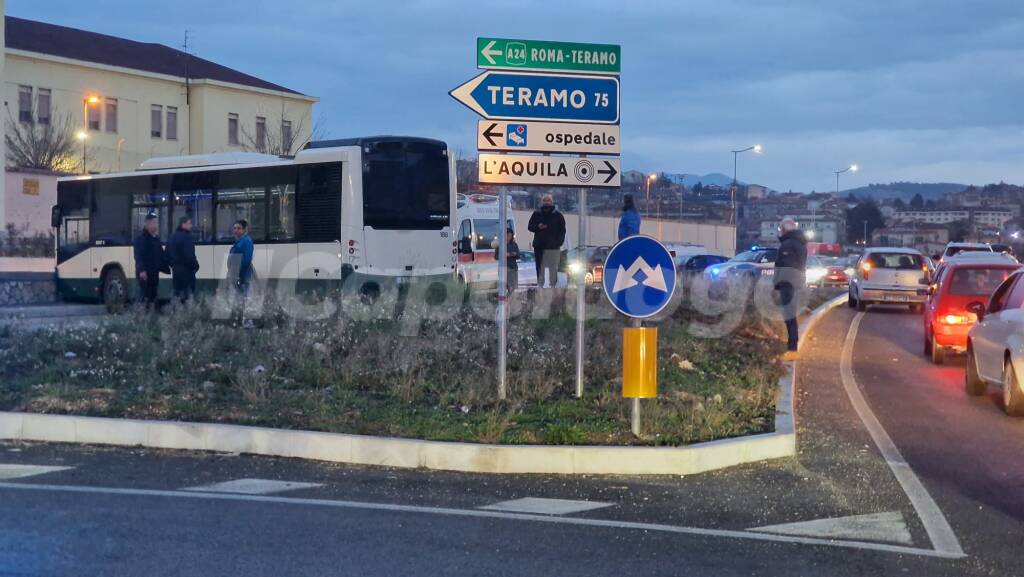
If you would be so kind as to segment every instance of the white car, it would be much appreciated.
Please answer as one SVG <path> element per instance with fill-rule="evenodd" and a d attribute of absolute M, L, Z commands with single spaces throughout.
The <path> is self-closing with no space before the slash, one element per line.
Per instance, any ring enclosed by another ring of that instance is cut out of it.
<path fill-rule="evenodd" d="M 968 331 L 965 382 L 966 393 L 973 396 L 986 394 L 988 385 L 992 384 L 1002 388 L 1005 412 L 1011 416 L 1024 416 L 1024 392 L 1020 375 L 1024 374 L 1024 272 L 1016 271 L 995 289 L 987 304 L 972 301 L 966 308 L 978 317 L 978 322 Z"/>
<path fill-rule="evenodd" d="M 993 252 L 991 245 L 984 243 L 956 242 L 951 242 L 946 245 L 940 260 L 941 262 L 955 255 L 971 252 Z"/>
<path fill-rule="evenodd" d="M 921 285 L 926 283 L 928 268 L 925 258 L 919 251 L 907 248 L 868 248 L 858 262 L 854 275 L 850 280 L 848 305 L 864 312 L 869 304 L 906 304 L 915 312 L 920 312 L 928 295 L 920 291 Z"/>

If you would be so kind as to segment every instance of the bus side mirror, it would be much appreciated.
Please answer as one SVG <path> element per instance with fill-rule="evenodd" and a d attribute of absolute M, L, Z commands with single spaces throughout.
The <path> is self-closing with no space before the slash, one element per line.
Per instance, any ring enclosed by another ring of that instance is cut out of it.
<path fill-rule="evenodd" d="M 473 254 L 472 243 L 470 238 L 464 236 L 459 242 L 459 250 L 458 248 L 460 254 Z"/>
<path fill-rule="evenodd" d="M 977 301 L 969 303 L 965 308 L 970 312 L 974 313 L 979 321 L 984 317 L 986 307 L 984 303 Z"/>
<path fill-rule="evenodd" d="M 59 228 L 61 224 L 61 211 L 60 206 L 54 205 L 51 209 L 51 228 Z"/>

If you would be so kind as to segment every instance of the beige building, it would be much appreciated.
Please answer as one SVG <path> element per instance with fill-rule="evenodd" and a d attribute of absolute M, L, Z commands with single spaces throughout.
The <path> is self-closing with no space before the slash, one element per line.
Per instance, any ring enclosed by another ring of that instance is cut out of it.
<path fill-rule="evenodd" d="M 309 141 L 313 128 L 313 105 L 319 99 L 163 45 L 141 42 L 14 17 L 5 17 L 3 82 L 6 130 L 9 134 L 13 126 L 65 128 L 75 137 L 75 150 L 60 168 L 70 172 L 108 172 L 134 170 L 144 159 L 161 156 L 249 150 L 291 155 Z"/>

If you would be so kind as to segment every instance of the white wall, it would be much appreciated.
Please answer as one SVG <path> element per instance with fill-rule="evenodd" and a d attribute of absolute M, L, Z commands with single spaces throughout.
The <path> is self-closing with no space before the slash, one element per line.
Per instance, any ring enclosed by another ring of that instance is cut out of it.
<path fill-rule="evenodd" d="M 731 225 L 668 221 L 663 221 L 660 233 L 657 219 L 643 219 L 641 233 L 657 238 L 666 243 L 702 243 L 710 252 L 727 256 L 734 256 L 735 250 L 736 227 Z M 587 245 L 613 245 L 617 240 L 618 218 L 590 216 L 587 220 Z M 526 210 L 514 210 L 516 234 L 520 246 L 524 248 L 532 243 L 533 234 L 526 230 L 532 211 Z M 566 212 L 567 243 L 570 248 L 576 246 L 578 239 L 578 215 Z"/>

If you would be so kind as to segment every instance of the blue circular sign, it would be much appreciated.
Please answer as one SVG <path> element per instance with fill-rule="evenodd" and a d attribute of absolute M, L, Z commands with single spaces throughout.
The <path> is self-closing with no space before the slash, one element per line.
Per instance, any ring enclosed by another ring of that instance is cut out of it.
<path fill-rule="evenodd" d="M 603 287 L 606 296 L 614 308 L 624 315 L 635 318 L 648 318 L 660 312 L 669 302 L 676 286 L 676 277 L 674 261 L 668 249 L 654 238 L 642 235 L 635 235 L 619 241 L 609 252 L 604 265 Z"/>

